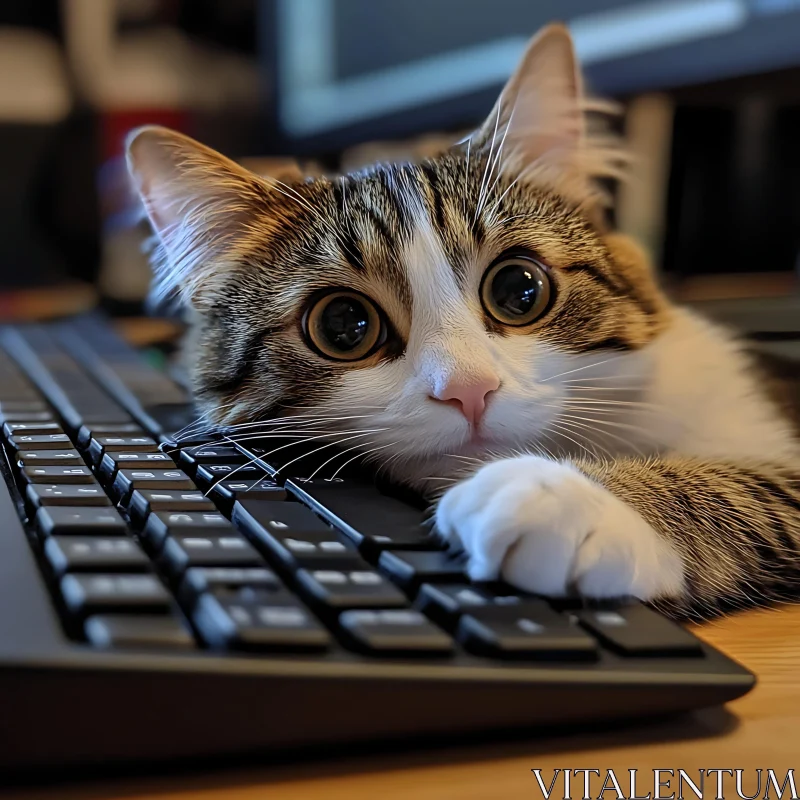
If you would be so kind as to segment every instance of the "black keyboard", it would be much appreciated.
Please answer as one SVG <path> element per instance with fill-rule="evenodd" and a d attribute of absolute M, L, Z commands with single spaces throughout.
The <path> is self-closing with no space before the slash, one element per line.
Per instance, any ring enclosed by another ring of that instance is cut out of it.
<path fill-rule="evenodd" d="M 6 488 L 0 487 L 0 742 L 0 766 L 13 767 L 209 756 L 408 737 L 450 737 L 473 732 L 587 723 L 690 709 L 725 702 L 748 691 L 753 675 L 679 626 L 638 603 L 549 602 L 500 583 L 472 584 L 464 574 L 464 563 L 431 535 L 423 504 L 358 472 L 310 479 L 316 464 L 299 449 L 289 471 L 278 472 L 266 449 L 251 441 L 246 451 L 215 436 L 175 439 L 196 418 L 186 389 L 142 360 L 102 319 L 91 316 L 64 322 L 0 330 L 0 407 Z"/>

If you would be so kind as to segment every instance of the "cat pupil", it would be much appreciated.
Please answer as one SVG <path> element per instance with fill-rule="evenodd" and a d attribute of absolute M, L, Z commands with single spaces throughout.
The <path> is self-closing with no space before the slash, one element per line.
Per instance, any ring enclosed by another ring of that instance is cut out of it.
<path fill-rule="evenodd" d="M 323 312 L 321 329 L 323 333 L 330 343 L 340 350 L 346 351 L 351 350 L 360 344 L 364 339 L 368 329 L 369 321 L 368 315 L 363 305 L 355 299 L 349 298 L 338 298 L 331 301 Z"/>
<path fill-rule="evenodd" d="M 493 298 L 498 307 L 510 314 L 516 316 L 523 316 L 529 312 L 536 302 L 540 288 L 539 283 L 528 268 L 518 264 L 514 264 L 501 269 L 496 275 L 492 283 L 492 292 Z"/>

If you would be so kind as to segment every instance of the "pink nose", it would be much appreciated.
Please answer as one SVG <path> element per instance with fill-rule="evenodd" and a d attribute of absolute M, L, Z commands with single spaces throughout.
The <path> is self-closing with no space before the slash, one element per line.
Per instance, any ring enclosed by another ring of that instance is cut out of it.
<path fill-rule="evenodd" d="M 499 378 L 495 375 L 483 377 L 476 382 L 468 383 L 456 380 L 450 381 L 434 394 L 432 398 L 456 407 L 473 426 L 477 426 L 484 412 L 488 396 L 499 388 Z"/>

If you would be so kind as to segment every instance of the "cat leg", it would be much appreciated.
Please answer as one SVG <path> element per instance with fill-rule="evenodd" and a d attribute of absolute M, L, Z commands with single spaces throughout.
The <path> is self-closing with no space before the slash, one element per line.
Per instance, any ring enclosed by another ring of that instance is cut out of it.
<path fill-rule="evenodd" d="M 438 504 L 436 520 L 439 533 L 467 551 L 470 576 L 478 581 L 502 577 L 522 589 L 555 597 L 574 592 L 589 597 L 633 596 L 648 601 L 659 601 L 669 610 L 708 613 L 723 605 L 746 605 L 777 597 L 800 583 L 800 466 L 715 463 L 689 458 L 622 459 L 606 463 L 587 461 L 558 462 L 532 455 L 492 462 L 446 493 Z"/>

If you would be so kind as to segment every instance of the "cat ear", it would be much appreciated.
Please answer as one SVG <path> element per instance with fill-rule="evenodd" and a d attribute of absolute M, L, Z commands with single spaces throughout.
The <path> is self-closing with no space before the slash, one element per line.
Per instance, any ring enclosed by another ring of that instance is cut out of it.
<path fill-rule="evenodd" d="M 241 263 L 249 229 L 255 218 L 264 217 L 269 187 L 262 179 L 211 149 L 180 133 L 162 127 L 148 126 L 134 131 L 128 136 L 126 149 L 128 167 L 134 186 L 138 192 L 157 239 L 154 263 L 156 296 L 161 298 L 176 291 L 190 301 L 204 288 L 212 288 L 218 277 Z"/>
<path fill-rule="evenodd" d="M 602 198 L 592 178 L 622 176 L 620 166 L 627 159 L 616 138 L 587 129 L 586 111 L 608 113 L 617 111 L 613 103 L 585 99 L 581 73 L 570 33 L 564 24 L 556 23 L 544 28 L 533 38 L 487 119 L 470 138 L 470 147 L 487 150 L 505 169 L 537 171 L 543 179 L 558 183 L 560 188 L 577 200 L 593 202 Z"/>
<path fill-rule="evenodd" d="M 582 92 L 582 81 L 570 33 L 564 25 L 556 23 L 543 28 L 530 42 L 519 64 L 504 88 L 490 115 L 472 138 L 473 146 L 490 148 L 493 140 L 495 150 L 504 136 L 504 146 L 529 163 L 555 151 L 568 151 L 578 148 L 583 135 Z"/>

